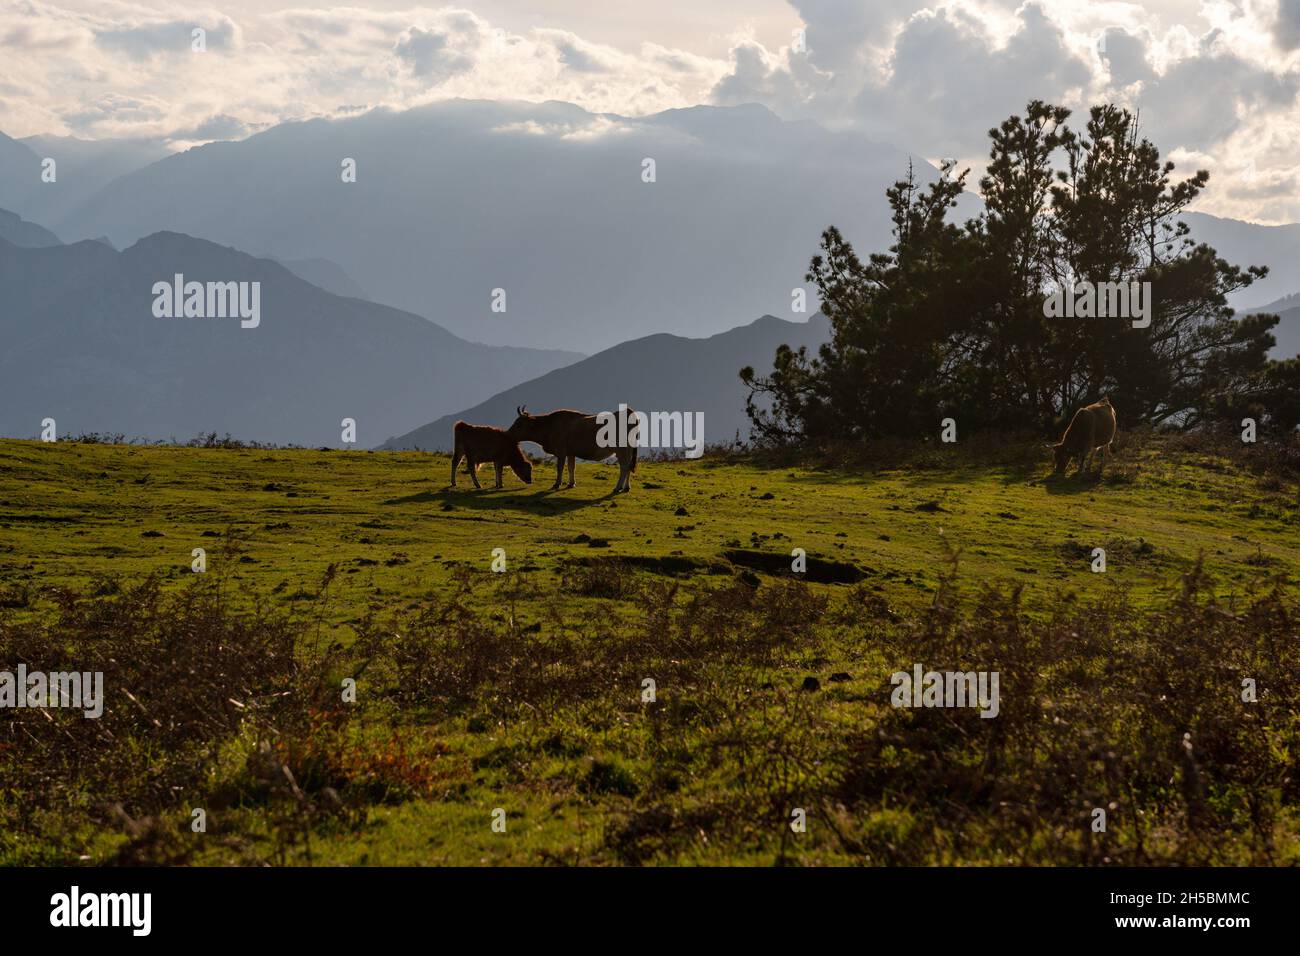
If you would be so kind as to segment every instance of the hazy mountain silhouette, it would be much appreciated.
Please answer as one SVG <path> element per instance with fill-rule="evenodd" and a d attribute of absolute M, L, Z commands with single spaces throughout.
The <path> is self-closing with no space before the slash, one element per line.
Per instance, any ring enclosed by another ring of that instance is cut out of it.
<path fill-rule="evenodd" d="M 812 352 L 830 337 L 830 323 L 818 313 L 807 322 L 791 322 L 767 315 L 749 324 L 701 340 L 662 333 L 626 342 L 568 366 L 506 390 L 485 401 L 384 442 L 384 449 L 450 450 L 453 425 L 457 419 L 506 427 L 515 419 L 516 407 L 524 403 L 535 413 L 568 406 L 592 412 L 615 411 L 620 401 L 639 411 L 704 412 L 705 441 L 719 442 L 750 434 L 744 405 L 747 391 L 737 376 L 742 367 L 770 368 L 776 347 L 784 342 L 795 348 L 806 344 Z"/>
<path fill-rule="evenodd" d="M 32 215 L 29 203 L 31 195 L 39 184 L 40 170 L 40 160 L 28 146 L 0 132 L 0 208 L 13 211 L 26 218 Z"/>
<path fill-rule="evenodd" d="M 1249 312 L 1264 312 L 1278 315 L 1280 320 L 1278 324 L 1272 331 L 1278 343 L 1270 353 L 1271 357 L 1277 359 L 1289 359 L 1300 355 L 1300 293 L 1294 293 L 1259 308 L 1247 310 Z"/>
<path fill-rule="evenodd" d="M 582 357 L 576 354 L 490 347 L 467 342 L 419 316 L 357 299 L 337 297 L 304 281 L 279 264 L 177 233 L 158 233 L 120 252 L 96 241 L 28 250 L 0 239 L 0 331 L 0 436 L 34 437 L 44 417 L 55 418 L 60 434 L 94 431 L 121 432 L 131 437 L 187 439 L 202 431 L 229 432 L 242 439 L 339 446 L 342 418 L 356 419 L 358 442 L 367 446 L 436 415 Z M 258 328 L 241 328 L 239 318 L 155 318 L 153 283 L 168 281 L 178 272 L 188 281 L 261 282 L 261 316 Z"/>
<path fill-rule="evenodd" d="M 640 118 L 594 114 L 570 104 L 450 100 L 403 112 L 379 110 L 346 119 L 285 123 L 239 142 L 217 142 L 145 164 L 157 144 L 126 141 L 95 144 L 49 137 L 0 142 L 0 175 L 22 168 L 0 187 L 0 204 L 49 226 L 66 239 L 108 235 L 120 248 L 159 230 L 174 230 L 295 262 L 323 259 L 339 264 L 371 299 L 431 318 L 468 340 L 592 351 L 655 330 L 687 335 L 720 332 L 757 313 L 788 315 L 791 290 L 800 285 L 822 229 L 836 223 L 862 254 L 886 249 L 891 241 L 883 189 L 907 171 L 905 151 L 808 122 L 785 122 L 760 105 L 678 109 Z M 1234 298 L 1235 306 L 1256 305 L 1300 287 L 1300 225 L 1266 227 L 1189 212 L 1193 233 L 1236 264 L 1269 264 L 1272 275 Z M 59 183 L 7 203 L 5 190 L 32 181 L 39 162 L 29 143 L 63 157 Z M 118 170 L 125 173 L 82 201 L 83 188 Z M 340 181 L 344 158 L 357 161 L 357 183 Z M 492 289 L 506 290 L 507 312 L 491 312 Z M 978 198 L 968 193 L 956 218 L 978 212 Z M 655 159 L 656 182 L 642 182 L 643 159 Z M 932 178 L 936 171 L 918 159 L 919 177 Z"/>
<path fill-rule="evenodd" d="M 170 151 L 158 140 L 132 139 L 85 140 L 64 136 L 37 135 L 18 141 L 31 151 L 34 163 L 15 174 L 31 182 L 32 186 L 15 209 L 29 219 L 48 224 L 64 220 L 77 207 L 110 183 L 122 176 L 140 169 L 168 155 Z M 41 161 L 47 157 L 55 160 L 56 181 L 47 183 L 41 179 Z M 76 238 L 95 238 L 88 235 Z"/>
<path fill-rule="evenodd" d="M 23 219 L 17 214 L 0 208 L 0 238 L 17 246 L 27 248 L 37 248 L 61 245 L 61 241 L 53 233 L 41 226 Z"/>
<path fill-rule="evenodd" d="M 304 280 L 335 295 L 354 298 L 369 299 L 370 295 L 338 264 L 329 260 L 317 258 L 300 260 L 282 259 L 269 256 L 264 256 L 273 259 Z"/>
<path fill-rule="evenodd" d="M 851 133 L 834 133 L 811 123 L 785 122 L 761 106 L 674 110 L 640 119 L 595 114 L 565 103 L 446 101 L 399 113 L 378 110 L 352 118 L 283 124 L 236 143 L 215 143 L 165 158 L 114 182 L 70 216 L 50 223 L 64 238 L 107 235 L 120 245 L 165 228 L 288 259 L 323 258 L 339 263 L 375 300 L 427 316 L 470 340 L 594 351 L 655 330 L 689 335 L 718 333 L 765 311 L 786 316 L 825 226 L 836 222 L 866 250 L 890 244 L 884 187 L 907 171 L 907 153 Z M 341 162 L 348 157 L 357 161 L 357 183 L 341 182 Z M 491 312 L 492 289 L 506 289 L 506 313 Z M 642 182 L 642 161 L 655 159 L 656 182 Z M 922 177 L 935 172 L 921 162 Z"/>
<path fill-rule="evenodd" d="M 1255 307 L 1293 292 L 1300 287 L 1300 224 L 1268 226 L 1217 217 L 1201 213 L 1184 213 L 1180 216 L 1189 224 L 1192 239 L 1211 245 L 1222 258 L 1238 266 L 1256 265 L 1269 267 L 1270 274 L 1234 297 L 1232 304 L 1238 308 Z"/>
<path fill-rule="evenodd" d="M 1300 293 L 1292 293 L 1262 306 L 1246 310 L 1244 311 L 1253 313 L 1266 312 L 1277 314 L 1281 312 L 1295 308 L 1300 307 Z"/>

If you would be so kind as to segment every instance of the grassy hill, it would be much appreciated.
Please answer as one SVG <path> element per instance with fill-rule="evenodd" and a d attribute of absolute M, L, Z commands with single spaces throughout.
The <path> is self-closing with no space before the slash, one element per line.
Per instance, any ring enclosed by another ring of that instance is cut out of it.
<path fill-rule="evenodd" d="M 106 671 L 108 705 L 102 721 L 24 710 L 4 714 L 0 739 L 0 862 L 576 863 L 1295 862 L 1295 786 L 1286 756 L 1297 744 L 1295 608 L 1283 582 L 1300 571 L 1300 499 L 1293 471 L 1276 470 L 1276 448 L 1231 449 L 1147 436 L 1130 439 L 1103 480 L 1047 478 L 1046 452 L 1032 444 L 881 448 L 868 465 L 794 464 L 730 456 L 640 463 L 631 494 L 609 498 L 615 467 L 580 463 L 577 489 L 550 494 L 548 464 L 529 488 L 507 472 L 505 490 L 449 489 L 446 455 L 0 441 L 0 665 Z M 1002 671 L 1001 716 L 890 707 L 890 674 L 914 666 Z M 1239 700 L 1243 675 L 1262 688 L 1253 709 Z M 1110 832 L 1089 830 L 1094 807 L 1110 807 Z M 192 809 L 208 812 L 207 833 L 190 832 Z M 807 832 L 790 830 L 792 807 L 807 810 Z M 206 549 L 207 573 L 192 573 L 193 548 Z M 806 550 L 808 571 L 790 571 L 794 548 Z M 356 680 L 356 702 L 341 700 L 344 679 Z M 1106 549 L 1106 572 L 1092 572 L 1096 547 Z M 493 573 L 494 549 L 504 549 L 506 573 Z M 506 833 L 491 829 L 495 809 L 505 811 Z"/>

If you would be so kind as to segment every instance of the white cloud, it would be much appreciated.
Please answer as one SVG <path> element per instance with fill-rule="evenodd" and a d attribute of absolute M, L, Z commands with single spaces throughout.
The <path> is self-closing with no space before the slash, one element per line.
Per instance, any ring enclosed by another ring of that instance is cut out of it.
<path fill-rule="evenodd" d="M 478 23 L 472 18 L 467 17 L 462 19 L 466 28 L 458 32 L 411 27 L 403 31 L 393 49 L 397 56 L 408 63 L 414 76 L 437 83 L 473 69 L 481 39 L 476 29 Z"/>
<path fill-rule="evenodd" d="M 1278 0 L 1278 8 L 1273 28 L 1273 36 L 1278 46 L 1285 50 L 1294 50 L 1300 47 L 1300 0 Z"/>
<path fill-rule="evenodd" d="M 716 103 L 759 100 L 787 117 L 806 116 L 830 125 L 850 125 L 928 156 L 953 156 L 979 170 L 987 150 L 986 130 L 1036 97 L 1072 108 L 1080 122 L 1089 105 L 1114 101 L 1139 111 L 1145 133 L 1168 155 L 1209 157 L 1205 163 L 1180 169 L 1209 168 L 1213 177 L 1199 207 L 1211 212 L 1275 222 L 1300 220 L 1300 196 L 1286 185 L 1296 182 L 1300 135 L 1300 56 L 1289 55 L 1293 25 L 1300 32 L 1300 0 L 1246 0 L 1242 3 L 1207 1 L 1196 15 L 1157 2 L 1144 4 L 1032 0 L 1016 3 L 940 0 L 870 4 L 871 17 L 860 16 L 864 4 L 792 0 L 807 22 L 809 52 L 802 57 L 784 47 L 774 52 L 749 39 L 737 45 L 729 72 L 711 92 Z"/>
<path fill-rule="evenodd" d="M 0 1 L 0 129 L 14 136 L 43 132 L 97 137 L 126 136 L 170 137 L 189 144 L 204 128 L 216 134 L 260 128 L 281 121 L 380 107 L 405 108 L 443 97 L 569 101 L 595 111 L 645 113 L 699 103 L 726 68 L 725 62 L 649 43 L 632 52 L 590 42 L 574 32 L 541 27 L 515 33 L 462 8 L 375 10 L 359 7 L 299 8 L 227 15 L 213 9 L 169 7 L 166 13 L 111 1 L 88 12 L 41 0 Z M 207 52 L 191 52 L 191 30 L 198 25 L 207 30 Z"/>
<path fill-rule="evenodd" d="M 949 155 L 980 162 L 987 129 L 1034 97 L 1079 109 L 1111 99 L 1141 109 L 1144 128 L 1167 155 L 1205 157 L 1213 178 L 1203 206 L 1207 211 L 1269 220 L 1300 219 L 1300 198 L 1292 190 L 1300 147 L 1300 0 L 1141 0 L 788 0 L 789 26 L 805 30 L 806 50 L 780 34 L 772 0 L 758 13 L 766 43 L 753 32 L 748 5 L 729 0 L 705 0 L 733 10 L 735 25 L 725 56 L 712 26 L 692 46 L 686 25 L 671 34 L 683 44 L 597 42 L 596 16 L 563 6 L 563 24 L 539 22 L 537 11 L 511 19 L 510 5 L 488 0 L 494 18 L 464 8 L 266 7 L 248 0 L 217 0 L 218 6 L 171 4 L 160 8 L 109 0 L 0 0 L 0 129 L 15 136 L 37 133 L 168 138 L 178 145 L 240 135 L 289 119 L 337 115 L 375 107 L 406 108 L 449 97 L 571 102 L 594 112 L 635 116 L 694 104 L 761 102 L 787 118 L 811 118 L 833 127 L 851 127 L 927 156 Z M 193 26 L 207 30 L 207 53 L 190 52 Z M 673 0 L 672 16 L 687 18 L 696 0 Z M 558 131 L 554 135 L 610 135 L 607 131 Z"/>

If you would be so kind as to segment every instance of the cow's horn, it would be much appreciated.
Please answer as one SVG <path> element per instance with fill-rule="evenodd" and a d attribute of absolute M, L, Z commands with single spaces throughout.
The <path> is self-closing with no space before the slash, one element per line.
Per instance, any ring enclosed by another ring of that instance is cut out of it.
<path fill-rule="evenodd" d="M 522 414 L 522 406 L 517 406 L 517 416 L 521 416 Z"/>

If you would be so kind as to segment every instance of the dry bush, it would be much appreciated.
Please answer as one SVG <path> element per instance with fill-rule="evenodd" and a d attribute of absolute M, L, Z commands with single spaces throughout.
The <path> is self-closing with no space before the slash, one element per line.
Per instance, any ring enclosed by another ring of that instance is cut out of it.
<path fill-rule="evenodd" d="M 1121 588 L 1082 602 L 1062 601 L 1048 620 L 1031 619 L 1019 606 L 1019 592 L 986 588 L 971 599 L 958 594 L 950 580 L 927 618 L 889 630 L 885 646 L 897 669 L 1000 671 L 1000 714 L 988 720 L 969 710 L 886 708 L 878 725 L 857 735 L 840 756 L 843 768 L 830 802 L 867 812 L 884 807 L 905 807 L 924 822 L 922 833 L 977 832 L 980 856 L 1031 863 L 1271 863 L 1279 861 L 1275 833 L 1300 792 L 1288 754 L 1300 743 L 1300 656 L 1295 604 L 1278 587 L 1253 595 L 1238 608 L 1218 602 L 1200 566 L 1186 576 L 1182 595 L 1158 611 L 1140 611 Z M 870 857 L 895 862 L 886 846 L 862 839 L 852 847 Z M 944 840 L 937 836 L 910 850 L 941 858 Z M 1107 833 L 1091 832 L 1092 809 L 1108 809 Z M 1246 677 L 1260 689 L 1257 703 L 1241 699 Z"/>

